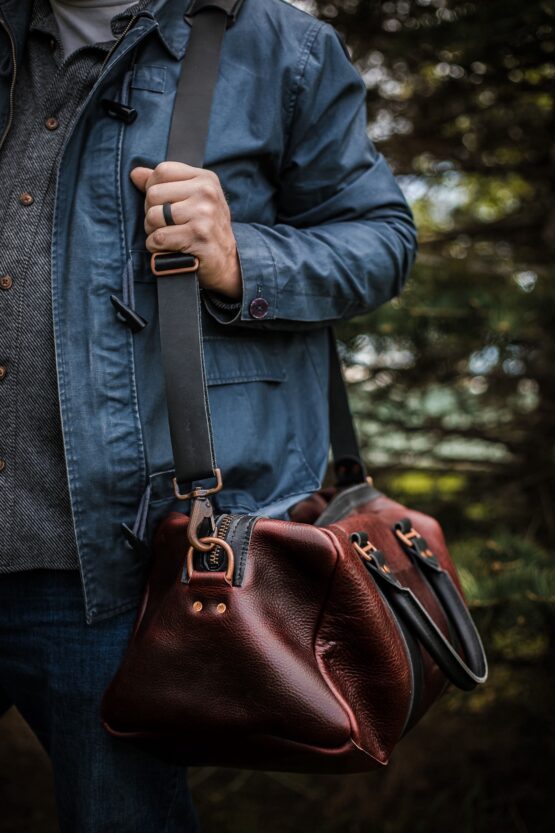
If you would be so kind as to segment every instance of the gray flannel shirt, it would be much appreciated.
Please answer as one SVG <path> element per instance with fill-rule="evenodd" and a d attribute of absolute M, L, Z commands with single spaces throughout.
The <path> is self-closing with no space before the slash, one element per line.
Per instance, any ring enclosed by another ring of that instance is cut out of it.
<path fill-rule="evenodd" d="M 48 0 L 35 0 L 26 53 L 16 78 L 13 120 L 0 155 L 0 573 L 40 568 L 57 569 L 76 569 L 78 564 L 60 422 L 51 304 L 51 245 L 56 175 L 62 147 L 74 124 L 87 95 L 98 76 L 112 42 L 81 48 L 64 60 L 58 28 Z M 113 33 L 120 34 L 131 9 L 113 20 Z M 66 326 L 82 326 L 84 322 L 66 322 Z"/>

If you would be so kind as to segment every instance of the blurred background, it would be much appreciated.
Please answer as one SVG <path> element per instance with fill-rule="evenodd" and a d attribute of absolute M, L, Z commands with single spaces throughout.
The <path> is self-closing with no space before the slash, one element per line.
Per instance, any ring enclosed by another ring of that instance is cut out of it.
<path fill-rule="evenodd" d="M 553 833 L 555 822 L 552 780 L 555 767 L 554 665 L 555 617 L 555 206 L 555 3 L 550 0 L 351 0 L 320 2 L 295 3 L 333 24 L 344 38 L 368 88 L 369 134 L 393 167 L 413 207 L 420 230 L 420 254 L 404 295 L 378 312 L 348 323 L 340 331 L 351 396 L 368 464 L 378 488 L 401 501 L 440 517 L 489 653 L 492 671 L 488 685 L 471 696 L 449 692 L 399 747 L 388 770 L 361 776 L 327 777 L 193 770 L 191 780 L 206 833 L 446 833 Z M 3 781 L 0 785 L 0 831 L 56 832 L 47 762 L 31 736 L 13 711 L 1 724 Z"/>

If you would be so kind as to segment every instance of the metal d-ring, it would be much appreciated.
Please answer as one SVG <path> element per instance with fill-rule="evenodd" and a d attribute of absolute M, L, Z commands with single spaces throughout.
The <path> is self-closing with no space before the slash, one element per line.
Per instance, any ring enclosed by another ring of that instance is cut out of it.
<path fill-rule="evenodd" d="M 208 536 L 198 539 L 203 544 L 212 544 L 212 546 L 201 551 L 206 552 L 210 551 L 218 546 L 222 547 L 227 556 L 227 568 L 225 574 L 225 578 L 230 584 L 233 580 L 234 570 L 234 555 L 232 547 L 224 540 L 213 536 Z M 191 579 L 194 569 L 193 559 L 195 548 L 192 546 L 188 549 L 186 561 L 186 567 L 188 578 Z"/>

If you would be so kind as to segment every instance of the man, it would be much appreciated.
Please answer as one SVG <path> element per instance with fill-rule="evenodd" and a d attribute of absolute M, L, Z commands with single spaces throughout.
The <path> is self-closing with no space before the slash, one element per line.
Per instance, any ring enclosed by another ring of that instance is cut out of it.
<path fill-rule="evenodd" d="M 248 0 L 226 34 L 203 171 L 165 158 L 175 90 L 190 31 L 185 0 L 142 0 L 134 5 L 100 0 L 0 0 L 0 490 L 2 521 L 0 548 L 0 690 L 6 705 L 15 704 L 52 757 L 61 831 L 191 831 L 196 824 L 183 772 L 107 736 L 99 726 L 99 700 L 125 648 L 144 578 L 146 562 L 125 540 L 122 523 L 147 543 L 158 520 L 172 509 L 185 510 L 173 497 L 171 455 L 156 319 L 155 280 L 149 269 L 150 252 L 181 249 L 199 256 L 206 368 L 217 457 L 225 479 L 216 509 L 287 517 L 287 509 L 320 486 L 328 455 L 326 324 L 375 308 L 400 292 L 417 248 L 411 214 L 387 166 L 365 135 L 365 89 L 333 29 L 281 0 Z M 163 204 L 170 203 L 174 225 L 168 226 Z"/>

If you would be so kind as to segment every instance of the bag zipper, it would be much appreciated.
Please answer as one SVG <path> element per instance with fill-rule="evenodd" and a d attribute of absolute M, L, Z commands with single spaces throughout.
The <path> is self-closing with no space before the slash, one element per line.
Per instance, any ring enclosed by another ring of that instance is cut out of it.
<path fill-rule="evenodd" d="M 230 514 L 225 514 L 220 517 L 216 523 L 217 534 L 214 536 L 221 540 L 225 540 L 230 530 L 234 517 L 237 517 Z M 216 546 L 208 555 L 208 561 L 214 566 L 218 565 L 222 556 L 222 549 L 220 546 Z"/>

